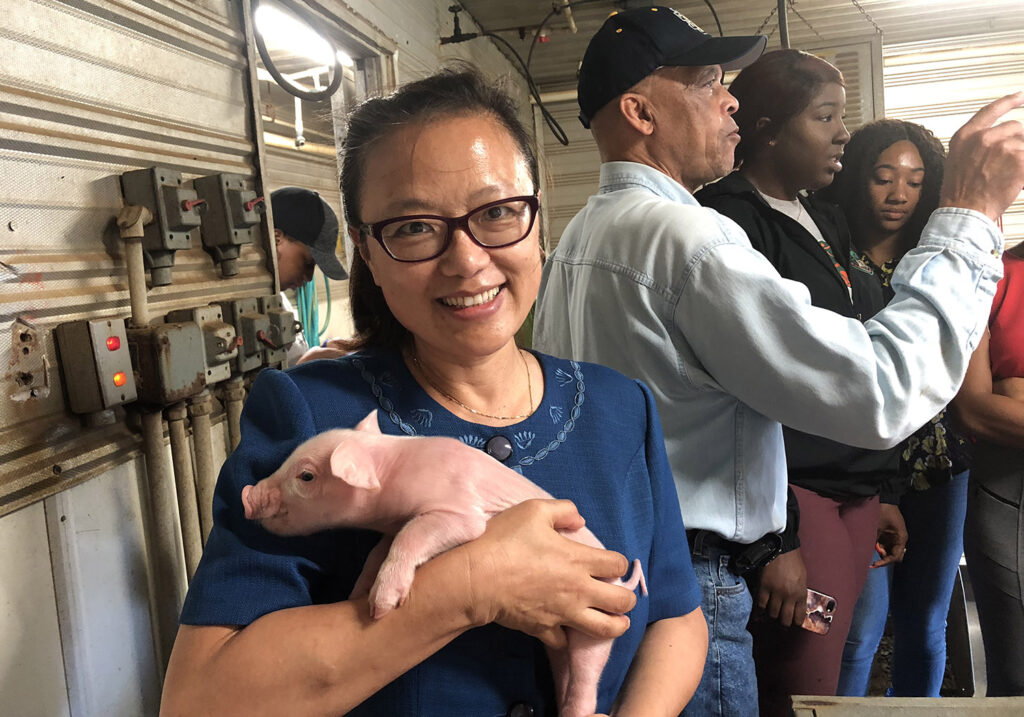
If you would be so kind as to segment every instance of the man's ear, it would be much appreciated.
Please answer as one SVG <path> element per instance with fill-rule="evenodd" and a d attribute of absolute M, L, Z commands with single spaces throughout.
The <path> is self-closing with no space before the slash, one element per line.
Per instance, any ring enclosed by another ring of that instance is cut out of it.
<path fill-rule="evenodd" d="M 643 95 L 636 93 L 626 92 L 618 98 L 618 110 L 630 126 L 645 135 L 651 135 L 654 130 L 654 120 L 648 98 Z"/>
<path fill-rule="evenodd" d="M 764 131 L 769 128 L 775 123 L 768 117 L 761 116 L 755 124 L 755 131 L 759 133 Z M 774 134 L 769 130 L 767 138 L 767 144 L 774 144 Z"/>
<path fill-rule="evenodd" d="M 274 231 L 275 244 L 279 244 L 283 239 L 284 241 L 285 236 L 282 230 L 278 228 L 275 228 Z"/>

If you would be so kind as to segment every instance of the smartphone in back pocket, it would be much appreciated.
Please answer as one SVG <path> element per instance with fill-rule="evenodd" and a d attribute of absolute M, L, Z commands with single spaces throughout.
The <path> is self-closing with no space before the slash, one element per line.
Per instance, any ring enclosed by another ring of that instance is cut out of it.
<path fill-rule="evenodd" d="M 825 594 L 808 588 L 807 593 L 806 616 L 801 626 L 804 629 L 820 634 L 828 634 L 836 607 L 836 601 L 834 597 Z"/>

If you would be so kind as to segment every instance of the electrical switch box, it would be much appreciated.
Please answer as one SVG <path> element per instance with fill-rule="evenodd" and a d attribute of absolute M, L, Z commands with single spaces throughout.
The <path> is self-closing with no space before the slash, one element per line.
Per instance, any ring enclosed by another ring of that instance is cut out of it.
<path fill-rule="evenodd" d="M 136 400 L 137 391 L 130 358 L 124 319 L 99 319 L 61 324 L 55 328 L 58 351 L 64 382 L 72 412 L 79 414 L 89 414 Z"/>
<path fill-rule="evenodd" d="M 125 203 L 145 206 L 153 215 L 154 221 L 144 227 L 143 247 L 146 267 L 151 270 L 152 283 L 155 287 L 171 284 L 175 250 L 191 249 L 193 231 L 200 226 L 206 202 L 199 198 L 196 190 L 185 187 L 180 173 L 166 168 L 150 168 L 126 172 L 121 175 L 121 184 Z"/>
<path fill-rule="evenodd" d="M 136 373 L 136 382 L 140 399 L 149 405 L 164 406 L 176 403 L 199 393 L 207 386 L 203 336 L 199 324 L 192 322 L 174 322 L 130 329 L 127 333 L 132 362 Z"/>
<path fill-rule="evenodd" d="M 206 201 L 206 213 L 200 230 L 204 247 L 211 255 L 220 268 L 222 276 L 229 277 L 238 274 L 238 259 L 242 245 L 252 243 L 254 238 L 254 227 L 260 223 L 264 199 L 251 190 L 246 189 L 243 177 L 236 175 L 223 173 L 195 179 L 193 183 L 200 198 Z"/>
<path fill-rule="evenodd" d="M 249 298 L 220 303 L 226 321 L 234 326 L 236 333 L 241 339 L 235 361 L 236 370 L 241 373 L 259 368 L 264 365 L 264 344 L 260 337 L 266 338 L 270 327 L 269 318 L 259 311 L 259 304 L 257 298 Z"/>
<path fill-rule="evenodd" d="M 267 316 L 269 321 L 269 328 L 267 332 L 267 339 L 264 343 L 265 356 L 267 364 L 274 364 L 282 361 L 286 358 L 288 350 L 294 342 L 298 331 L 301 327 L 293 313 L 284 309 L 282 301 L 278 294 L 259 298 L 259 305 L 261 312 Z"/>
<path fill-rule="evenodd" d="M 223 321 L 223 312 L 220 306 L 212 305 L 197 308 L 172 311 L 166 317 L 167 322 L 196 322 L 202 331 L 205 360 L 206 380 L 207 386 L 230 378 L 234 359 L 238 354 L 239 340 L 234 326 Z"/>

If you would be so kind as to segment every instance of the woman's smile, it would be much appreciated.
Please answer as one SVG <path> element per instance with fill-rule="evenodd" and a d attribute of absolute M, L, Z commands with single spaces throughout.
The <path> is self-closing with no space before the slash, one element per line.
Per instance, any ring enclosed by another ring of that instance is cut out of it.
<path fill-rule="evenodd" d="M 446 306 L 461 309 L 469 307 L 475 307 L 490 303 L 497 297 L 501 289 L 501 286 L 470 295 L 455 295 L 443 297 L 438 300 Z"/>

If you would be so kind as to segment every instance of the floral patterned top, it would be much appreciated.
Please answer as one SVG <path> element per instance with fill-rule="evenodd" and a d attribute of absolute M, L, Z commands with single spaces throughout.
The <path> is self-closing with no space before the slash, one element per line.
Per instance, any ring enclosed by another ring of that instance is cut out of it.
<path fill-rule="evenodd" d="M 899 462 L 899 475 L 910 479 L 911 487 L 919 491 L 948 482 L 956 475 L 969 468 L 971 460 L 971 447 L 969 442 L 955 431 L 945 409 L 903 442 Z M 873 269 L 882 286 L 886 303 L 893 298 L 894 293 L 890 285 L 891 278 L 898 262 L 894 259 L 878 266 L 863 252 L 858 258 Z"/>

